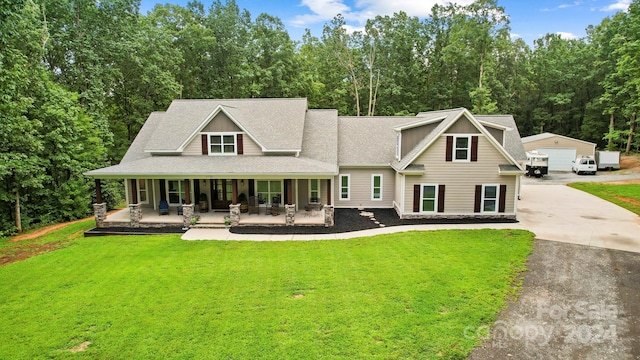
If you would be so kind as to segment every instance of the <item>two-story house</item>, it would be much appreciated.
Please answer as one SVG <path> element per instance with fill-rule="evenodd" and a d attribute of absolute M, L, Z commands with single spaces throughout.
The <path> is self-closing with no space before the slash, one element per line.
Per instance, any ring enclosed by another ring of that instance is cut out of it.
<path fill-rule="evenodd" d="M 478 116 L 463 108 L 421 113 L 415 116 L 387 117 L 342 117 L 334 110 L 307 109 L 307 99 L 244 99 L 208 100 L 174 100 L 166 112 L 152 112 L 119 165 L 90 171 L 85 174 L 94 177 L 99 191 L 99 179 L 125 179 L 127 202 L 149 211 L 156 210 L 162 201 L 174 209 L 193 202 L 205 206 L 200 211 L 229 210 L 229 206 L 237 203 L 240 194 L 259 200 L 259 207 L 274 203 L 295 205 L 296 211 L 317 203 L 337 208 L 394 208 L 401 218 L 515 218 L 520 176 L 524 173 L 520 162 L 527 159 L 513 117 L 506 115 Z"/>

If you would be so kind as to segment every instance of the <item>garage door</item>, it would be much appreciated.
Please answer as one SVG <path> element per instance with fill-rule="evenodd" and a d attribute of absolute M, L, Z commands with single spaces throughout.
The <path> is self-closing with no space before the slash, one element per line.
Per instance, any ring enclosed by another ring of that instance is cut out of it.
<path fill-rule="evenodd" d="M 571 171 L 572 165 L 572 161 L 574 161 L 576 157 L 576 148 L 540 148 L 536 150 L 541 153 L 549 155 L 549 170 L 554 171 Z"/>

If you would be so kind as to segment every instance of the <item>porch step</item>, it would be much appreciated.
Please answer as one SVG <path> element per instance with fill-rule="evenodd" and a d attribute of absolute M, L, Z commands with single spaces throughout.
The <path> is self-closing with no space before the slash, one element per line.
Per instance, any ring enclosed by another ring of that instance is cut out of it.
<path fill-rule="evenodd" d="M 201 228 L 208 229 L 217 228 L 225 228 L 227 227 L 223 224 L 203 223 L 205 224 L 196 224 L 191 226 L 191 228 Z"/>

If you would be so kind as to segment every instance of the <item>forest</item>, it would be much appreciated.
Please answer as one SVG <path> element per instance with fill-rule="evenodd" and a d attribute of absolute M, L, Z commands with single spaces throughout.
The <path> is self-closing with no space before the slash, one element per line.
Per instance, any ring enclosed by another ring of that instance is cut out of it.
<path fill-rule="evenodd" d="M 549 131 L 598 143 L 599 149 L 617 149 L 625 152 L 640 151 L 640 137 L 634 137 L 640 103 L 640 0 L 633 0 L 629 8 L 588 27 L 586 39 L 567 40 L 550 33 L 534 41 L 533 46 L 510 36 L 509 16 L 496 0 L 479 0 L 467 6 L 435 5 L 425 20 L 400 13 L 368 19 L 364 32 L 346 32 L 340 13 L 316 35 L 308 31 L 299 42 L 291 39 L 281 19 L 264 13 L 255 17 L 232 1 L 215 1 L 209 6 L 194 0 L 186 6 L 158 5 L 146 15 L 140 13 L 138 0 L 0 0 L 0 189 L 0 237 L 34 226 L 84 217 L 90 214 L 95 195 L 93 180 L 81 175 L 88 170 L 118 163 L 151 111 L 163 111 L 174 98 L 199 98 L 307 97 L 311 108 L 337 108 L 340 115 L 411 115 L 422 111 L 465 107 L 478 114 L 512 113 L 523 136 Z M 116 181 L 103 183 L 103 197 L 110 208 L 123 200 L 122 185 Z"/>

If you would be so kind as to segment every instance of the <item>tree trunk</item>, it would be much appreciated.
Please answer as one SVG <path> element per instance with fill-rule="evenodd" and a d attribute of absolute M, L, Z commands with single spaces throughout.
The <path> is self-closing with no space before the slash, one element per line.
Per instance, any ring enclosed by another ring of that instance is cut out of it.
<path fill-rule="evenodd" d="M 614 131 L 614 116 L 613 111 L 610 115 L 609 129 L 610 133 Z M 609 136 L 607 148 L 609 150 L 613 150 L 613 138 Z"/>
<path fill-rule="evenodd" d="M 18 189 L 16 189 L 15 196 L 15 215 L 16 225 L 18 232 L 18 233 L 22 233 L 21 219 L 20 208 L 20 194 Z"/>
<path fill-rule="evenodd" d="M 636 117 L 637 114 L 635 112 L 632 116 L 630 124 L 630 128 L 625 153 L 625 155 L 629 155 L 632 145 L 634 131 L 635 127 Z"/>

